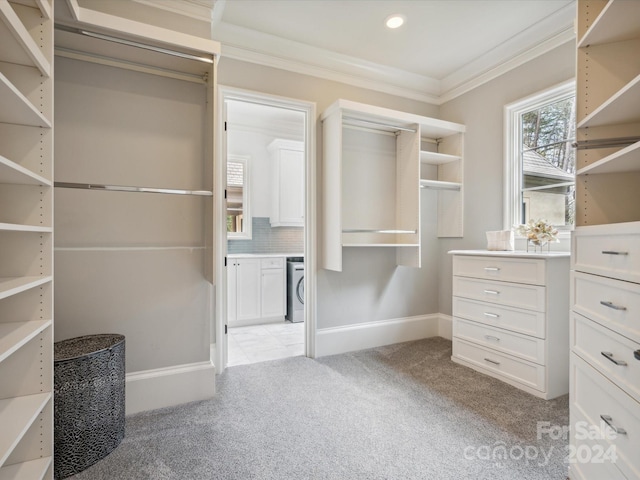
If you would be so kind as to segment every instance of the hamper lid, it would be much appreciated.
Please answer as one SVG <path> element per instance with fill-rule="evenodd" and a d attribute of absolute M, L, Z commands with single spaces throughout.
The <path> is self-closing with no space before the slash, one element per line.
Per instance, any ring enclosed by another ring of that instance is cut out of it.
<path fill-rule="evenodd" d="M 97 334 L 72 338 L 60 341 L 54 343 L 54 362 L 72 360 L 80 357 L 84 357 L 96 354 L 109 349 L 117 345 L 125 340 L 125 336 L 118 334 Z"/>

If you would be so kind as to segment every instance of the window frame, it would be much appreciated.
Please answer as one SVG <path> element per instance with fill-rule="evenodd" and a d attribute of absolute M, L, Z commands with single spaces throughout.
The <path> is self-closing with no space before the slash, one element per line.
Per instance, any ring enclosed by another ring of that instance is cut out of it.
<path fill-rule="evenodd" d="M 519 151 L 521 140 L 520 127 L 520 116 L 529 111 L 576 94 L 576 83 L 574 79 L 546 89 L 511 103 L 504 107 L 504 134 L 505 138 L 504 155 L 504 188 L 503 225 L 505 230 L 510 230 L 516 225 L 520 224 L 520 196 L 522 189 L 522 163 L 519 159 Z M 559 237 L 569 237 L 574 226 L 560 228 Z"/>
<path fill-rule="evenodd" d="M 236 240 L 241 239 L 248 240 L 252 240 L 252 221 L 250 205 L 250 156 L 243 155 L 227 154 L 227 163 L 240 163 L 244 165 L 243 170 L 243 230 L 239 232 L 231 232 L 227 231 L 227 238 L 231 240 Z M 226 183 L 226 188 L 229 190 L 228 179 Z M 229 205 L 225 205 L 225 213 L 227 210 Z M 226 171 L 228 169 L 225 169 L 225 175 L 229 175 Z"/>

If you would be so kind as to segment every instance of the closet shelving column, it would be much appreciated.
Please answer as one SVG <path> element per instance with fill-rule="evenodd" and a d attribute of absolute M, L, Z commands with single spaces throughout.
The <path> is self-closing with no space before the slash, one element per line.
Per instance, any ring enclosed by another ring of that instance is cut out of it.
<path fill-rule="evenodd" d="M 0 147 L 0 480 L 52 478 L 52 373 L 53 369 L 52 246 L 53 224 L 52 195 L 52 166 L 53 80 L 52 75 L 53 37 L 52 5 L 50 0 L 0 0 Z"/>
<path fill-rule="evenodd" d="M 574 451 L 605 452 L 604 462 L 577 462 L 571 466 L 571 477 L 587 480 L 605 478 L 640 478 L 640 459 L 637 454 L 637 440 L 640 433 L 640 392 L 637 387 L 640 373 L 640 215 L 640 68 L 640 2 L 619 0 L 578 0 L 577 86 L 576 225 L 572 240 L 571 399 L 570 408 L 572 428 L 580 422 L 602 427 L 606 436 L 595 441 L 573 436 L 571 440 Z"/>
<path fill-rule="evenodd" d="M 322 264 L 325 269 L 342 271 L 342 247 L 395 247 L 397 265 L 421 267 L 420 188 L 438 189 L 438 237 L 462 237 L 463 215 L 462 189 L 464 125 L 340 99 L 322 113 L 323 131 L 323 229 Z"/>

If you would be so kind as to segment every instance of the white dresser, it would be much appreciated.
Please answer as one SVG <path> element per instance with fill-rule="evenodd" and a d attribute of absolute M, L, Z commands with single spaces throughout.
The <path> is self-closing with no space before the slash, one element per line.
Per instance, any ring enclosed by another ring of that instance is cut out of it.
<path fill-rule="evenodd" d="M 569 252 L 534 253 L 476 250 L 455 250 L 450 252 L 453 256 L 453 361 L 494 377 L 544 399 L 551 399 L 569 392 Z"/>
<path fill-rule="evenodd" d="M 640 222 L 577 227 L 574 233 L 571 284 L 572 315 L 571 326 L 571 425 L 573 430 L 570 461 L 573 478 L 590 479 L 640 479 Z M 580 433 L 586 430 L 596 433 L 588 436 Z"/>

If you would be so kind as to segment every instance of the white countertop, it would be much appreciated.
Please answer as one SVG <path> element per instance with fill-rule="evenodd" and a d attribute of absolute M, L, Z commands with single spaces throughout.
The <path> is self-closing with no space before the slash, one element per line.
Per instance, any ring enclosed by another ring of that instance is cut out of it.
<path fill-rule="evenodd" d="M 279 253 L 275 254 L 271 253 L 266 253 L 262 254 L 258 253 L 259 254 L 228 254 L 227 257 L 230 258 L 265 258 L 286 257 L 284 258 L 293 257 L 304 257 L 304 254 L 296 253 Z"/>
<path fill-rule="evenodd" d="M 500 251 L 478 250 L 452 250 L 447 253 L 454 255 L 496 256 L 520 258 L 557 258 L 570 257 L 570 252 L 566 251 L 537 252 L 517 251 Z"/>

